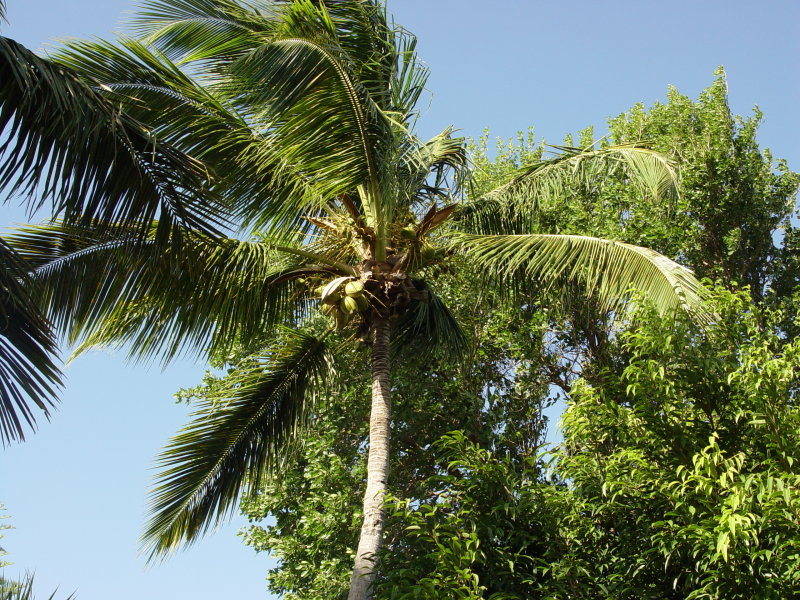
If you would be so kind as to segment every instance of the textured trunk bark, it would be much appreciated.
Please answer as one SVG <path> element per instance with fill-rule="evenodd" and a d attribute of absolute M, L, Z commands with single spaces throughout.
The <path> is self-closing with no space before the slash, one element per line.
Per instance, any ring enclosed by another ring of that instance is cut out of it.
<path fill-rule="evenodd" d="M 378 318 L 374 321 L 371 332 L 372 342 L 372 403 L 370 421 L 369 448 L 367 470 L 367 485 L 363 505 L 363 522 L 350 585 L 348 600 L 369 600 L 372 596 L 372 585 L 376 576 L 376 557 L 381 545 L 385 518 L 383 507 L 389 467 L 389 444 L 391 403 L 389 346 L 390 342 L 390 320 Z"/>

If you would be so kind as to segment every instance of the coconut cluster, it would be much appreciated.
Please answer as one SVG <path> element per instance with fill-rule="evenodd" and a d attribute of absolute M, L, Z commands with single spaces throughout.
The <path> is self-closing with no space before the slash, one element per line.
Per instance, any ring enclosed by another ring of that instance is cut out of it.
<path fill-rule="evenodd" d="M 342 327 L 355 315 L 369 309 L 370 304 L 365 294 L 364 284 L 359 280 L 349 277 L 339 277 L 317 289 L 321 299 L 323 313 L 336 319 L 337 327 Z"/>

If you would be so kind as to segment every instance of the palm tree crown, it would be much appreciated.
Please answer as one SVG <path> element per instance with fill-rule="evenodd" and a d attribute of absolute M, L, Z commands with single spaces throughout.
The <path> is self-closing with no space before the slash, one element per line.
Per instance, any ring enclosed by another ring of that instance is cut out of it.
<path fill-rule="evenodd" d="M 700 286 L 687 270 L 654 252 L 618 242 L 585 237 L 531 233 L 537 203 L 581 186 L 597 187 L 609 173 L 622 172 L 630 184 L 655 197 L 673 192 L 675 175 L 665 158 L 639 145 L 560 149 L 554 158 L 523 168 L 511 181 L 484 195 L 467 194 L 468 162 L 463 142 L 447 130 L 425 142 L 413 130 L 427 73 L 415 56 L 415 38 L 390 22 L 383 5 L 374 0 L 345 0 L 274 2 L 226 0 L 150 0 L 133 23 L 137 38 L 117 42 L 72 42 L 49 61 L 25 55 L 25 69 L 39 91 L 0 95 L 0 114 L 17 115 L 19 141 L 3 149 L 10 161 L 0 168 L 0 186 L 31 186 L 48 166 L 29 167 L 51 146 L 62 153 L 51 171 L 66 174 L 50 192 L 64 220 L 18 231 L 8 242 L 29 270 L 16 278 L 35 292 L 50 320 L 83 347 L 127 343 L 133 356 L 170 358 L 184 351 L 223 355 L 240 346 L 254 350 L 216 400 L 200 406 L 194 421 L 170 443 L 161 458 L 162 472 L 153 496 L 153 515 L 143 540 L 154 556 L 195 538 L 231 511 L 243 490 L 252 489 L 279 464 L 281 453 L 313 405 L 317 382 L 331 377 L 324 335 L 305 326 L 326 314 L 329 328 L 345 331 L 370 346 L 372 354 L 373 404 L 364 524 L 351 587 L 351 598 L 369 598 L 374 556 L 380 546 L 390 418 L 390 342 L 421 337 L 458 353 L 465 335 L 436 292 L 436 266 L 457 256 L 513 302 L 550 285 L 579 282 L 592 288 L 605 308 L 622 309 L 630 288 L 638 288 L 663 311 L 699 306 Z M 32 107 L 48 107 L 49 89 L 41 83 L 50 68 L 80 90 L 72 96 L 92 108 L 98 139 L 143 167 L 133 181 L 154 182 L 151 196 L 129 184 L 113 189 L 102 179 L 124 160 L 92 153 L 94 140 L 62 139 L 54 128 L 42 129 Z M 152 155 L 113 140 L 150 140 Z M 0 59 L 22 51 L 10 45 L 0 48 Z M 99 198 L 87 206 L 81 185 Z"/>

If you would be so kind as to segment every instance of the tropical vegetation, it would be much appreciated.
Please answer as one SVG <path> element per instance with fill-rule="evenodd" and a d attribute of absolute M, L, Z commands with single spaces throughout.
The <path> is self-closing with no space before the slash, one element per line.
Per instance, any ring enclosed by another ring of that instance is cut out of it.
<path fill-rule="evenodd" d="M 382 598 L 792 598 L 797 576 L 796 394 L 800 369 L 796 348 L 796 294 L 799 278 L 795 226 L 798 175 L 757 145 L 756 135 L 760 112 L 745 120 L 731 115 L 722 71 L 695 102 L 671 88 L 666 104 L 639 105 L 609 122 L 614 144 L 644 131 L 660 151 L 675 158 L 682 175 L 679 196 L 657 203 L 639 199 L 620 181 L 540 205 L 540 228 L 584 231 L 655 246 L 712 277 L 732 272 L 757 290 L 724 278 L 708 300 L 715 322 L 702 327 L 684 318 L 668 321 L 643 305 L 629 328 L 573 289 L 570 302 L 543 302 L 518 310 L 503 310 L 482 290 L 475 290 L 467 271 L 454 270 L 439 281 L 469 339 L 465 360 L 453 361 L 440 354 L 418 366 L 408 359 L 395 372 L 393 387 L 398 398 L 386 538 L 376 595 Z M 291 600 L 343 597 L 347 586 L 347 549 L 353 545 L 352 522 L 359 510 L 352 498 L 364 469 L 364 381 L 357 376 L 357 358 L 343 356 L 338 369 L 352 373 L 346 392 L 322 399 L 301 449 L 292 455 L 279 480 L 269 482 L 243 507 L 255 524 L 244 533 L 246 543 L 280 558 L 270 575 L 271 590 Z M 476 186 L 488 185 L 540 155 L 543 147 L 528 134 L 498 147 L 496 159 L 488 159 L 485 138 L 473 144 Z M 546 445 L 547 416 L 553 402 L 565 407 L 562 443 Z M 722 184 L 713 186 L 706 175 L 711 171 Z M 202 397 L 204 385 L 191 393 Z M 588 129 L 579 138 L 594 138 Z"/>
<path fill-rule="evenodd" d="M 453 359 L 469 358 L 503 386 L 493 388 L 476 372 L 467 390 L 484 387 L 501 395 L 494 428 L 523 446 L 513 460 L 537 463 L 538 406 L 529 393 L 544 383 L 502 363 L 523 344 L 525 364 L 534 375 L 530 354 L 548 317 L 530 320 L 547 301 L 557 311 L 580 307 L 587 323 L 626 315 L 634 287 L 664 316 L 686 309 L 701 322 L 712 316 L 701 304 L 701 287 L 688 269 L 643 246 L 586 235 L 577 223 L 548 229 L 547 212 L 572 197 L 609 199 L 624 188 L 660 207 L 675 196 L 676 177 L 671 160 L 633 138 L 614 144 L 564 144 L 548 157 L 537 151 L 509 172 L 471 180 L 464 141 L 447 130 L 425 142 L 414 135 L 416 108 L 427 74 L 416 58 L 414 37 L 392 24 L 380 3 L 354 0 L 248 4 L 229 0 L 151 0 L 134 22 L 136 37 L 110 42 L 72 42 L 46 61 L 7 39 L 0 48 L 4 84 L 0 113 L 9 140 L 1 149 L 0 187 L 48 203 L 62 220 L 22 229 L 5 241 L 4 311 L 25 311 L 26 337 L 4 336 L 0 364 L 13 378 L 1 397 L 4 439 L 22 437 L 22 420 L 33 420 L 26 397 L 44 409 L 59 378 L 52 361 L 52 336 L 44 317 L 82 348 L 125 343 L 132 356 L 170 359 L 184 352 L 206 355 L 231 373 L 202 387 L 195 420 L 171 442 L 160 459 L 161 475 L 153 496 L 153 515 L 143 539 L 152 556 L 161 556 L 197 537 L 236 508 L 239 497 L 256 493 L 301 452 L 299 433 L 320 420 L 323 397 L 343 392 L 343 405 L 358 398 L 341 379 L 343 354 L 367 372 L 372 402 L 366 464 L 350 477 L 366 485 L 360 514 L 361 528 L 350 579 L 350 598 L 365 598 L 403 572 L 375 569 L 384 533 L 392 394 L 405 399 L 402 383 L 391 384 L 390 370 L 420 373 L 446 387 L 464 373 Z M 526 344 L 502 334 L 490 357 L 465 325 L 479 327 L 477 319 L 460 319 L 469 308 L 520 308 L 519 332 L 530 334 Z M 394 420 L 403 447 L 428 447 L 425 436 L 459 427 L 444 414 L 421 429 L 404 426 L 411 407 L 401 405 Z M 429 487 L 438 470 L 420 461 L 410 479 Z M 463 393 L 460 400 L 480 415 L 487 398 Z M 414 535 L 391 538 L 393 552 L 413 542 Z M 607 354 L 614 336 L 594 336 Z M 519 426 L 501 420 L 503 410 L 519 418 Z M 357 431 L 350 447 L 364 447 Z"/>

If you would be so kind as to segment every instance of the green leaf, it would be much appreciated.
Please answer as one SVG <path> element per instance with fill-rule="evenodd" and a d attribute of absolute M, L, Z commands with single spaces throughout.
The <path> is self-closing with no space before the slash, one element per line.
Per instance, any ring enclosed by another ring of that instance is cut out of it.
<path fill-rule="evenodd" d="M 193 415 L 194 420 L 170 442 L 157 461 L 160 471 L 152 493 L 151 516 L 142 540 L 151 557 L 163 556 L 182 544 L 192 542 L 231 513 L 241 495 L 257 490 L 265 475 L 272 472 L 280 462 L 286 447 L 296 436 L 316 398 L 314 388 L 329 376 L 327 350 L 324 340 L 302 332 L 286 330 L 271 348 L 248 361 L 226 380 L 226 387 L 217 391 L 215 397 L 205 399 Z"/>
<path fill-rule="evenodd" d="M 295 311 L 292 300 L 305 292 L 295 283 L 300 274 L 317 271 L 327 272 L 331 267 L 278 251 L 269 242 L 248 242 L 195 236 L 165 250 L 152 240 L 143 240 L 118 226 L 114 235 L 82 228 L 54 225 L 25 227 L 7 239 L 33 268 L 30 275 L 42 304 L 49 307 L 49 315 L 58 328 L 68 331 L 71 341 L 81 341 L 78 352 L 90 347 L 130 343 L 130 355 L 145 359 L 160 355 L 167 362 L 182 353 L 207 351 L 223 354 L 239 340 L 259 340 Z M 304 264 L 305 272 L 295 272 Z"/>
<path fill-rule="evenodd" d="M 208 183 L 208 172 L 199 161 L 163 142 L 105 97 L 103 88 L 85 80 L 73 70 L 37 56 L 11 39 L 0 37 L 0 129 L 4 140 L 0 145 L 0 188 L 10 196 L 17 194 L 27 197 L 30 208 L 34 210 L 49 201 L 55 214 L 70 222 L 97 225 L 102 222 L 113 222 L 130 226 L 137 224 L 146 230 L 153 218 L 160 218 L 160 238 L 166 241 L 178 225 L 212 233 L 223 222 Z"/>
<path fill-rule="evenodd" d="M 568 197 L 577 190 L 593 190 L 619 174 L 625 176 L 629 185 L 635 186 L 642 196 L 655 199 L 676 197 L 678 179 L 674 164 L 662 154 L 655 152 L 644 143 L 629 143 L 595 149 L 591 146 L 587 148 L 555 147 L 558 154 L 553 158 L 536 162 L 523 168 L 508 182 L 462 205 L 458 212 L 459 220 L 467 230 L 487 234 L 530 232 L 540 206 Z"/>
<path fill-rule="evenodd" d="M 543 290 L 567 282 L 576 282 L 586 287 L 605 309 L 616 310 L 623 308 L 634 290 L 639 292 L 664 315 L 681 308 L 706 322 L 710 317 L 702 305 L 704 289 L 689 270 L 654 251 L 622 242 L 582 236 L 533 234 L 529 235 L 478 235 L 453 233 L 450 242 L 454 249 L 465 254 L 482 270 L 486 277 L 511 291 L 520 286 Z"/>
<path fill-rule="evenodd" d="M 425 355 L 438 349 L 443 350 L 457 359 L 465 354 L 467 347 L 467 341 L 464 333 L 454 316 L 440 298 L 421 280 L 414 280 L 413 285 L 421 287 L 420 291 L 425 295 L 424 299 L 412 301 L 408 308 L 397 321 L 393 341 L 395 352 L 410 346 Z"/>
<path fill-rule="evenodd" d="M 36 304 L 31 292 L 32 284 L 28 272 L 30 267 L 4 240 L 0 239 L 0 440 L 4 446 L 11 441 L 24 440 L 24 425 L 35 427 L 35 417 L 31 405 L 35 405 L 49 419 L 49 410 L 54 404 L 57 389 L 61 384 L 61 374 L 55 363 L 57 348 L 50 324 Z"/>

